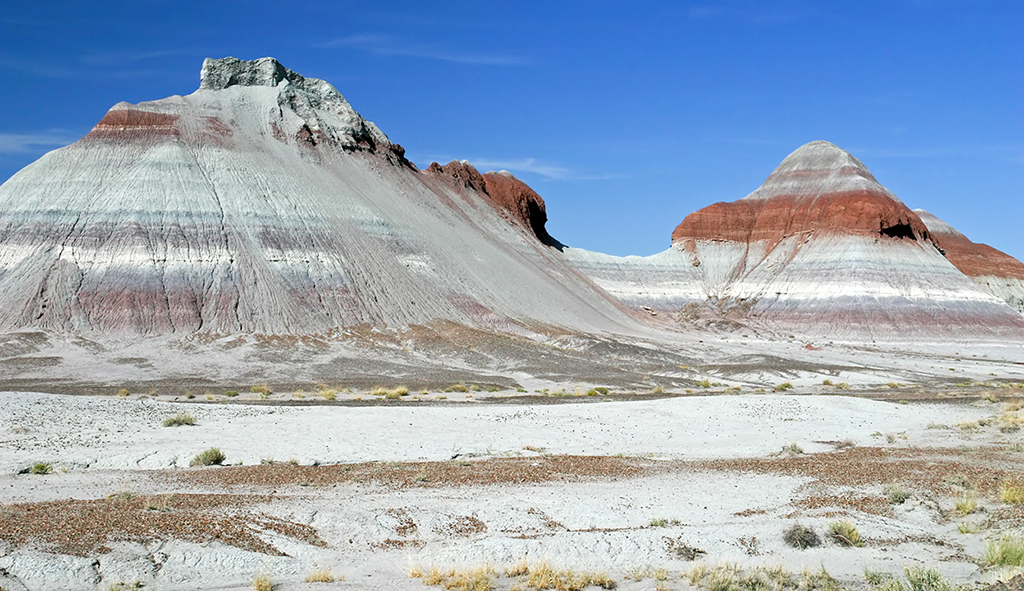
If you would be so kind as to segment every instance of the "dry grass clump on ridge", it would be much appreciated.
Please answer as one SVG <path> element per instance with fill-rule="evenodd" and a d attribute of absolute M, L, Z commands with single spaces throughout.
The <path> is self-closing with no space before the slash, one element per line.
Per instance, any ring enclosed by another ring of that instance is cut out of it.
<path fill-rule="evenodd" d="M 324 582 L 328 583 L 338 581 L 343 581 L 344 577 L 336 577 L 327 569 L 319 569 L 310 572 L 304 577 L 303 581 L 309 583 Z"/>
<path fill-rule="evenodd" d="M 178 413 L 164 419 L 162 423 L 164 427 L 188 426 L 192 426 L 196 425 L 196 420 L 190 413 Z"/>
<path fill-rule="evenodd" d="M 252 587 L 254 591 L 272 591 L 273 585 L 269 575 L 265 573 L 259 573 L 253 578 Z"/>
<path fill-rule="evenodd" d="M 221 465 L 227 457 L 222 451 L 217 448 L 210 448 L 196 455 L 190 462 L 190 466 L 200 466 Z"/>
<path fill-rule="evenodd" d="M 53 472 L 53 465 L 49 463 L 36 463 L 29 469 L 29 473 L 39 475 L 45 474 L 49 474 Z"/>
<path fill-rule="evenodd" d="M 789 590 L 810 591 L 840 591 L 839 583 L 824 568 L 816 572 L 806 570 L 797 575 L 779 566 L 772 567 L 762 566 L 749 569 L 744 569 L 735 564 L 718 565 L 710 568 L 703 564 L 697 564 L 685 576 L 693 586 L 706 591 L 738 591 Z"/>
<path fill-rule="evenodd" d="M 516 579 L 511 589 L 529 589 L 537 591 L 549 590 L 558 591 L 580 591 L 591 586 L 607 589 L 617 588 L 617 582 L 603 573 L 578 572 L 566 569 L 555 569 L 543 562 L 531 566 L 525 559 L 505 569 L 504 576 Z M 432 566 L 427 571 L 419 566 L 413 566 L 408 573 L 410 577 L 421 579 L 424 584 L 434 586 L 442 586 L 446 589 L 460 591 L 489 591 L 495 588 L 497 572 L 489 565 L 465 569 L 450 568 L 442 569 Z"/>
<path fill-rule="evenodd" d="M 786 529 L 783 534 L 783 538 L 786 544 L 794 548 L 802 549 L 819 546 L 821 542 L 820 538 L 816 532 L 810 527 L 799 524 L 796 524 Z"/>
<path fill-rule="evenodd" d="M 858 547 L 864 545 L 859 533 L 855 526 L 849 521 L 838 521 L 829 524 L 830 532 L 829 537 L 842 546 L 851 547 Z"/>
<path fill-rule="evenodd" d="M 1024 503 L 1024 480 L 1018 476 L 1010 476 L 1001 482 L 999 488 L 999 497 L 1002 502 L 1010 504 L 1019 504 Z"/>
<path fill-rule="evenodd" d="M 904 567 L 904 573 L 905 579 L 894 578 L 878 581 L 873 584 L 873 591 L 957 591 L 961 590 L 966 591 L 972 587 L 965 585 L 956 585 L 946 580 L 937 570 L 923 567 Z"/>
<path fill-rule="evenodd" d="M 991 566 L 997 566 L 1002 567 L 1015 566 L 1020 567 L 1024 566 L 1024 538 L 1017 536 L 1012 536 L 1008 535 L 989 543 L 986 548 L 982 558 L 985 563 Z"/>
<path fill-rule="evenodd" d="M 961 493 L 955 497 L 955 509 L 957 513 L 963 516 L 976 512 L 978 510 L 977 495 L 974 493 L 969 491 Z"/>
<path fill-rule="evenodd" d="M 415 566 L 410 569 L 409 576 L 415 578 L 420 578 L 424 584 L 432 586 L 442 586 L 446 589 L 457 591 L 490 591 L 494 589 L 495 572 L 493 567 L 484 566 L 461 570 L 453 568 L 442 570 L 432 566 L 425 573 L 420 567 Z"/>

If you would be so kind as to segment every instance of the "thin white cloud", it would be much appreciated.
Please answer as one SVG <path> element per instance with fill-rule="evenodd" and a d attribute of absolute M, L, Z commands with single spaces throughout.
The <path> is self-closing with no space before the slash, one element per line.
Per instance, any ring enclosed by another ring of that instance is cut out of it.
<path fill-rule="evenodd" d="M 320 44 L 322 48 L 345 47 L 352 47 L 375 55 L 412 57 L 476 65 L 516 65 L 526 63 L 523 59 L 515 56 L 451 50 L 434 44 L 420 44 L 406 42 L 394 36 L 374 34 L 361 34 L 336 39 Z"/>
<path fill-rule="evenodd" d="M 523 159 L 509 160 L 471 159 L 470 162 L 481 171 L 488 170 L 507 170 L 511 172 L 524 172 L 538 174 L 550 180 L 571 181 L 595 181 L 625 178 L 623 174 L 611 173 L 589 174 L 579 174 L 569 169 L 553 164 L 541 162 L 533 158 L 521 158 Z"/>
<path fill-rule="evenodd" d="M 83 54 L 79 58 L 82 63 L 91 66 L 114 66 L 129 63 L 174 56 L 183 55 L 186 51 L 179 49 L 172 50 L 147 51 L 139 52 L 96 52 Z"/>
<path fill-rule="evenodd" d="M 0 133 L 0 154 L 21 154 L 39 152 L 57 147 L 61 147 L 72 143 L 78 139 L 61 130 L 52 130 L 44 132 L 24 134 L 12 134 Z"/>
<path fill-rule="evenodd" d="M 787 23 L 807 18 L 813 14 L 811 10 L 797 2 L 777 3 L 745 2 L 741 1 L 697 6 L 690 7 L 687 12 L 689 19 L 696 20 L 729 19 L 743 21 L 760 25 L 773 25 Z"/>
<path fill-rule="evenodd" d="M 500 169 L 512 171 L 528 172 L 538 174 L 551 179 L 561 180 L 571 177 L 570 170 L 555 165 L 542 163 L 533 158 L 524 158 L 515 160 L 493 160 L 485 159 L 469 160 L 479 169 Z"/>

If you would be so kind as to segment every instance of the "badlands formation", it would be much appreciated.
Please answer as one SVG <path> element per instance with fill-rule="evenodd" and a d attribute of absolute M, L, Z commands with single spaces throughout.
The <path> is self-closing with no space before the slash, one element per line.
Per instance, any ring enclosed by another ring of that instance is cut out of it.
<path fill-rule="evenodd" d="M 869 589 L 933 570 L 953 583 L 983 585 L 1015 575 L 995 551 L 1024 540 L 1024 409 L 1024 264 L 966 237 L 923 210 L 911 210 L 876 180 L 861 161 L 829 142 L 813 141 L 790 154 L 757 190 L 739 201 L 709 205 L 682 220 L 665 252 L 645 257 L 616 257 L 574 248 L 547 234 L 544 199 L 508 172 L 481 172 L 464 160 L 420 169 L 326 82 L 298 75 L 272 59 L 224 59 L 204 62 L 199 91 L 150 102 L 115 105 L 87 136 L 30 164 L 0 189 L 0 589 L 242 589 L 268 578 L 279 589 L 575 588 L 670 589 Z M 225 466 L 189 467 L 208 448 L 221 449 Z M 798 524 L 810 529 L 805 549 L 783 534 Z M 848 522 L 861 536 L 829 534 L 837 522 Z"/>

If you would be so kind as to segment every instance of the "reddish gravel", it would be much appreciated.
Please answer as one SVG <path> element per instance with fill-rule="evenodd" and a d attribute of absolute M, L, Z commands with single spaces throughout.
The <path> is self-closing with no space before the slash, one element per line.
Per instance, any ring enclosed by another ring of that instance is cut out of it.
<path fill-rule="evenodd" d="M 316 546 L 326 546 L 312 527 L 279 519 L 251 509 L 252 505 L 270 502 L 270 497 L 254 495 L 193 494 L 169 494 L 165 495 L 120 495 L 94 500 L 67 500 L 7 505 L 0 508 L 0 538 L 14 547 L 29 544 L 56 553 L 83 556 L 110 552 L 106 544 L 125 541 L 146 544 L 153 541 L 175 539 L 198 543 L 217 541 L 249 551 L 281 556 L 282 552 L 259 537 L 259 532 L 269 530 Z"/>
<path fill-rule="evenodd" d="M 994 448 L 970 450 L 931 448 L 916 449 L 896 448 L 858 447 L 832 452 L 784 457 L 705 461 L 694 464 L 709 470 L 783 474 L 812 477 L 817 483 L 833 486 L 861 486 L 896 482 L 926 489 L 934 493 L 952 494 L 965 484 L 977 489 L 980 494 L 994 495 L 1001 481 L 1009 474 L 1020 473 L 1024 468 L 1024 459 L 1018 454 L 1006 453 Z"/>
<path fill-rule="evenodd" d="M 394 488 L 462 486 L 496 484 L 520 484 L 558 480 L 567 481 L 597 478 L 608 479 L 640 476 L 647 468 L 654 469 L 655 463 L 634 458 L 558 455 L 529 458 L 500 458 L 472 461 L 343 464 L 319 466 L 308 466 L 285 464 L 270 464 L 172 472 L 168 473 L 169 477 L 198 485 L 222 487 L 237 486 L 254 486 L 273 487 L 289 485 L 314 486 L 328 486 L 339 483 L 370 482 Z"/>

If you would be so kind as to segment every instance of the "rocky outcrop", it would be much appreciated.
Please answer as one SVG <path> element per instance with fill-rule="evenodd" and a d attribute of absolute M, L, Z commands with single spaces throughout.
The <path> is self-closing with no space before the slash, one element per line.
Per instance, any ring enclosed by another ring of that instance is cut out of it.
<path fill-rule="evenodd" d="M 925 223 L 873 177 L 861 161 L 830 143 L 817 140 L 791 153 L 757 190 L 739 201 L 713 204 L 686 217 L 673 233 L 670 250 L 650 257 L 615 257 L 571 250 L 566 251 L 571 263 L 629 306 L 671 313 L 683 324 L 696 320 L 717 326 L 757 325 L 842 339 L 1024 338 L 1024 321 L 1007 306 L 977 286 L 942 255 Z"/>
<path fill-rule="evenodd" d="M 546 227 L 547 217 L 545 204 L 542 198 L 526 184 L 507 171 L 488 172 L 483 175 L 487 194 L 498 208 L 508 212 L 525 228 L 529 230 L 543 243 L 550 246 L 561 247 L 562 245 L 548 234 Z"/>
<path fill-rule="evenodd" d="M 81 141 L 43 156 L 0 187 L 0 329 L 38 329 L 88 335 L 236 334 L 331 334 L 356 325 L 401 326 L 443 320 L 509 330 L 524 323 L 571 326 L 578 330 L 622 330 L 634 322 L 620 307 L 508 219 L 514 217 L 533 229 L 538 218 L 527 195 L 497 192 L 502 206 L 488 195 L 486 179 L 467 168 L 473 199 L 459 198 L 453 188 L 418 172 L 401 156 L 403 152 L 326 82 L 297 75 L 270 58 L 249 62 L 229 58 L 204 62 L 201 88 L 192 94 L 137 104 L 119 103 Z"/>
<path fill-rule="evenodd" d="M 945 222 L 923 209 L 913 210 L 926 225 L 939 249 L 950 262 L 984 289 L 1004 301 L 1019 312 L 1024 313 L 1024 263 L 986 244 L 974 243 L 964 235 Z"/>
<path fill-rule="evenodd" d="M 672 242 L 686 245 L 698 240 L 725 240 L 745 242 L 763 242 L 770 248 L 789 236 L 804 233 L 857 235 L 915 240 L 928 240 L 928 230 L 922 221 L 894 195 L 877 182 L 861 161 L 829 142 L 815 141 L 803 146 L 788 156 L 757 190 L 739 201 L 717 203 L 688 215 L 672 234 Z"/>
<path fill-rule="evenodd" d="M 444 180 L 458 190 L 467 190 L 488 200 L 490 204 L 535 237 L 543 244 L 557 248 L 564 246 L 548 234 L 546 227 L 547 218 L 545 204 L 542 198 L 526 184 L 507 171 L 481 173 L 468 161 L 453 160 L 445 166 L 435 162 L 422 172 Z"/>

